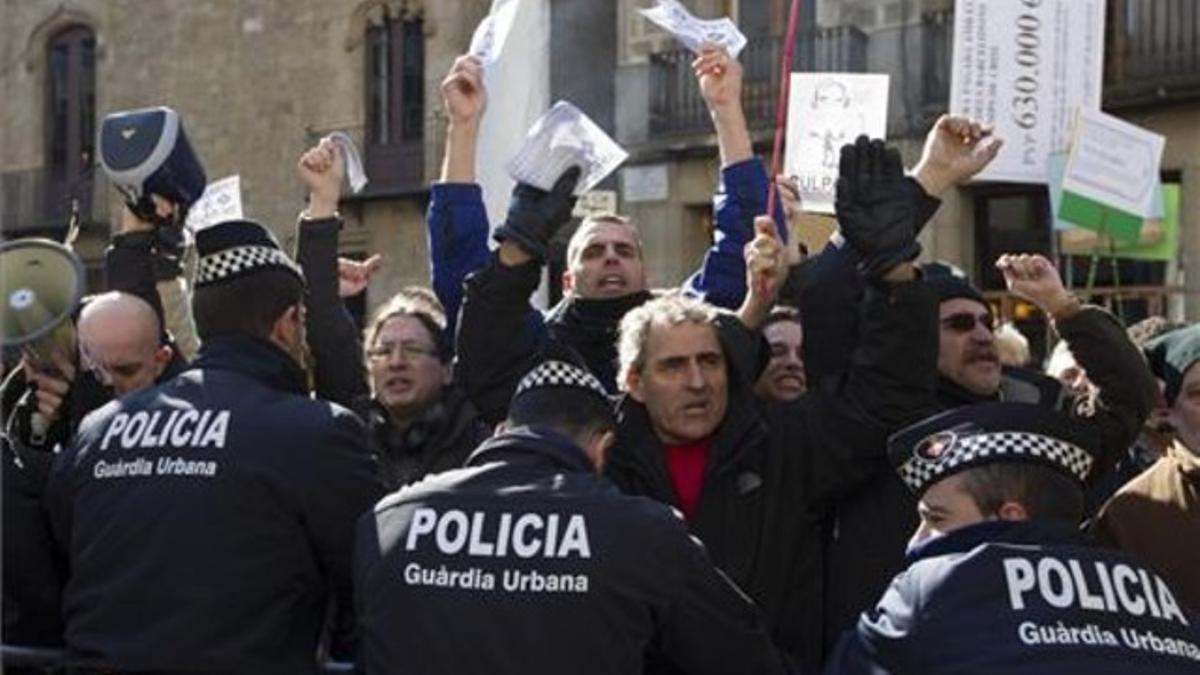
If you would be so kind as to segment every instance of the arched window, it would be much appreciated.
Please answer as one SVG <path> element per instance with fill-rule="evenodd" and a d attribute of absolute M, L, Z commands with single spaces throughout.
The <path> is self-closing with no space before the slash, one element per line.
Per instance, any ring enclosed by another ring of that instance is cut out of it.
<path fill-rule="evenodd" d="M 46 188 L 47 212 L 53 219 L 59 212 L 66 215 L 71 197 L 79 199 L 85 213 L 91 196 L 91 168 L 94 158 L 95 126 L 95 35 L 88 27 L 72 26 L 55 34 L 49 41 L 47 49 L 47 85 L 46 136 L 45 140 L 47 184 Z"/>
<path fill-rule="evenodd" d="M 385 5 L 380 17 L 367 23 L 366 46 L 366 141 L 367 169 L 372 178 L 371 184 L 386 190 L 403 189 L 406 185 L 423 183 L 424 89 L 424 35 L 423 22 L 419 16 L 392 17 Z"/>

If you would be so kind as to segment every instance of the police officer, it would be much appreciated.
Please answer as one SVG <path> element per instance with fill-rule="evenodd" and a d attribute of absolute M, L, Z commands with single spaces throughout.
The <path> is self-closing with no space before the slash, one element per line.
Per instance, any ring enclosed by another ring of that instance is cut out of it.
<path fill-rule="evenodd" d="M 46 491 L 55 538 L 70 557 L 70 575 L 62 598 L 70 658 L 82 666 L 126 671 L 315 672 L 317 647 L 331 597 L 343 611 L 333 641 L 336 656 L 350 657 L 353 622 L 351 565 L 354 522 L 384 493 L 365 447 L 363 424 L 348 410 L 309 398 L 301 359 L 304 351 L 303 277 L 264 226 L 245 221 L 229 221 L 197 233 L 199 261 L 193 309 L 203 345 L 197 361 L 175 379 L 109 403 L 85 419 L 75 441 L 57 457 Z"/>
<path fill-rule="evenodd" d="M 545 361 L 527 374 L 516 389 L 503 431 L 476 449 L 465 467 L 431 477 L 388 496 L 360 523 L 355 575 L 358 607 L 363 629 L 363 663 L 369 673 L 642 673 L 644 655 L 650 648 L 689 673 L 774 673 L 783 667 L 754 605 L 713 567 L 676 512 L 649 499 L 624 496 L 598 473 L 613 440 L 615 421 L 603 387 L 593 374 L 562 361 Z"/>
<path fill-rule="evenodd" d="M 982 673 L 1056 674 L 1063 673 L 1168 675 L 1200 672 L 1200 618 L 1185 607 L 1161 576 L 1122 553 L 1084 546 L 1078 528 L 1083 506 L 1082 482 L 1092 466 L 1096 440 L 1080 426 L 1044 407 L 1015 403 L 991 403 L 960 408 L 923 421 L 893 436 L 888 451 L 902 480 L 917 495 L 921 523 L 908 552 L 909 568 L 897 576 L 876 607 L 861 616 L 857 628 L 846 634 L 828 665 L 827 673 L 907 674 Z"/>

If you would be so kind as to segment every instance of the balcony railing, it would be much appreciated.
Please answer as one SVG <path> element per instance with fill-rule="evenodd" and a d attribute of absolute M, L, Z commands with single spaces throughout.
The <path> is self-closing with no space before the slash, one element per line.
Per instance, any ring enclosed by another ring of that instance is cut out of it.
<path fill-rule="evenodd" d="M 65 232 L 70 218 L 72 200 L 77 199 L 83 227 L 108 223 L 107 182 L 99 170 L 89 173 L 74 181 L 65 181 L 54 177 L 44 167 L 27 170 L 0 172 L 0 231 L 6 237 L 15 237 Z"/>
<path fill-rule="evenodd" d="M 686 49 L 677 48 L 651 54 L 649 130 L 652 137 L 665 137 L 712 133 L 712 128 L 708 113 L 690 65 L 695 56 Z M 783 39 L 776 37 L 752 37 L 739 57 L 743 67 L 743 106 L 752 130 L 770 129 L 773 124 L 778 91 L 779 68 Z M 867 35 L 853 26 L 841 26 L 804 34 L 797 40 L 792 71 L 814 71 L 863 72 L 866 68 Z"/>
<path fill-rule="evenodd" d="M 1106 49 L 1105 102 L 1111 105 L 1148 103 L 1156 101 L 1200 98 L 1200 4 L 1194 0 L 1110 0 Z"/>

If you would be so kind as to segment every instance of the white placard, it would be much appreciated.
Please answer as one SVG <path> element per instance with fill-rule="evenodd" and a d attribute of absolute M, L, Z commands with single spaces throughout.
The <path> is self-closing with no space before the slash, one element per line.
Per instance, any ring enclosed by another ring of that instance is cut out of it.
<path fill-rule="evenodd" d="M 628 203 L 663 201 L 667 199 L 669 194 L 669 170 L 667 164 L 655 164 L 651 165 L 630 166 L 621 170 L 621 188 L 623 199 Z"/>
<path fill-rule="evenodd" d="M 1075 193 L 1105 205 L 1143 217 L 1154 217 L 1153 197 L 1159 184 L 1159 168 L 1165 144 L 1165 137 L 1099 111 L 1081 111 L 1072 141 L 1063 181 L 1063 191 Z"/>
<path fill-rule="evenodd" d="M 1046 184 L 1048 155 L 1066 150 L 1072 117 L 1076 109 L 1099 110 L 1103 70 L 1105 0 L 957 0 L 955 11 L 953 63 L 950 111 L 995 125 L 996 134 L 1006 142 L 995 159 L 976 179 Z"/>
<path fill-rule="evenodd" d="M 730 18 L 726 17 L 718 19 L 704 20 L 696 18 L 677 0 L 657 0 L 655 7 L 639 10 L 644 17 L 673 35 L 677 40 L 694 53 L 699 53 L 703 44 L 709 42 L 723 47 L 731 57 L 735 58 L 746 45 L 747 39 Z"/>
<path fill-rule="evenodd" d="M 581 219 L 594 216 L 610 214 L 615 214 L 617 210 L 617 195 L 615 190 L 592 190 L 581 195 L 572 211 L 572 216 Z"/>
<path fill-rule="evenodd" d="M 576 107 L 565 101 L 559 101 L 532 126 L 522 147 L 505 168 L 514 179 L 548 191 L 565 171 L 572 166 L 579 166 L 583 172 L 573 194 L 579 195 L 593 188 L 612 172 L 627 158 L 628 154 L 597 125 Z"/>
<path fill-rule="evenodd" d="M 240 175 L 232 175 L 209 184 L 200 198 L 190 207 L 185 225 L 195 231 L 220 222 L 243 219 L 244 217 L 240 184 Z"/>
<path fill-rule="evenodd" d="M 784 170 L 785 175 L 795 178 L 800 191 L 803 211 L 814 213 L 833 214 L 835 191 L 841 147 L 863 134 L 873 138 L 886 137 L 889 76 L 884 74 L 816 73 L 793 73 L 791 77 Z"/>
<path fill-rule="evenodd" d="M 468 53 L 480 60 L 485 67 L 498 59 L 514 23 L 517 7 L 517 0 L 499 0 L 493 4 L 492 11 L 478 25 L 473 35 Z"/>

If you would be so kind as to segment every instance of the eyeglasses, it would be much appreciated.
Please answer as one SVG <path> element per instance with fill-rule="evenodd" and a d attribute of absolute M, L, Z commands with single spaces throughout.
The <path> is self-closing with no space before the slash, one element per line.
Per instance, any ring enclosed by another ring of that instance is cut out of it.
<path fill-rule="evenodd" d="M 392 343 L 388 342 L 376 345 L 367 350 L 367 356 L 374 360 L 384 360 L 393 355 L 398 355 L 401 359 L 409 360 L 415 357 L 432 357 L 438 354 L 436 347 L 409 342 Z"/>
<path fill-rule="evenodd" d="M 975 327 L 977 323 L 990 332 L 994 332 L 995 320 L 991 313 L 974 314 L 967 312 L 961 312 L 946 316 L 940 319 L 941 325 L 955 332 L 962 333 L 966 333 L 971 332 Z"/>

